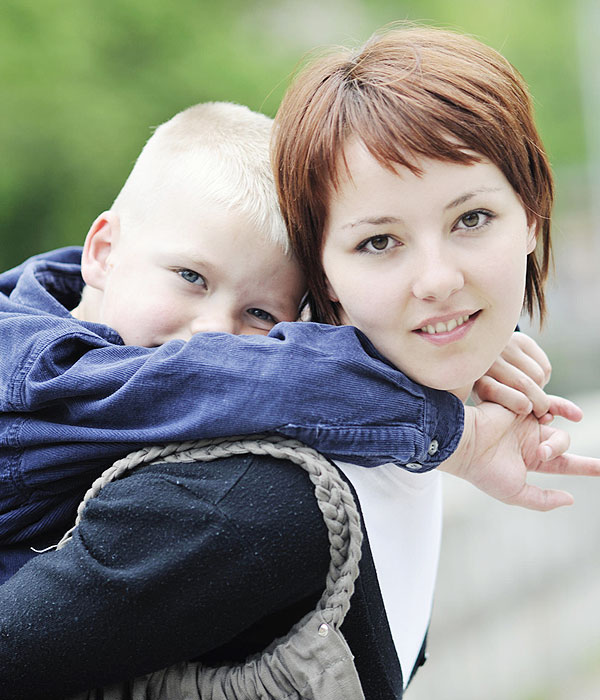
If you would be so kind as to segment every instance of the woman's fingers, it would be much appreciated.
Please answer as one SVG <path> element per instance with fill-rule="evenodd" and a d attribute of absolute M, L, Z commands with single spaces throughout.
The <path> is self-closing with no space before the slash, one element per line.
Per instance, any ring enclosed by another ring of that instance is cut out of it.
<path fill-rule="evenodd" d="M 544 462 L 546 462 L 565 453 L 570 445 L 570 437 L 566 431 L 558 429 L 554 429 L 547 426 L 540 426 L 542 439 L 537 452 L 539 458 Z"/>
<path fill-rule="evenodd" d="M 549 474 L 557 474 L 569 476 L 600 476 L 600 459 L 591 457 L 576 455 L 567 453 L 565 454 L 560 454 L 547 461 L 542 462 L 536 469 L 537 472 Z"/>
<path fill-rule="evenodd" d="M 474 386 L 474 394 L 481 401 L 493 401 L 518 414 L 526 414 L 531 412 L 544 423 L 551 422 L 553 416 L 542 418 L 550 411 L 551 403 L 550 399 L 543 390 L 551 375 L 551 365 L 547 356 L 540 346 L 526 334 L 515 332 L 497 360 Z M 570 420 L 575 414 L 571 405 L 557 403 L 557 409 L 561 412 L 554 415 L 566 415 Z"/>
<path fill-rule="evenodd" d="M 534 340 L 524 333 L 519 332 L 515 332 L 501 355 L 506 361 L 521 369 L 526 374 L 532 378 L 542 389 L 549 381 L 551 374 L 551 364 L 546 354 L 540 346 Z"/>
<path fill-rule="evenodd" d="M 518 413 L 525 413 L 532 410 L 536 416 L 540 417 L 547 413 L 550 407 L 550 400 L 548 396 L 533 378 L 518 367 L 502 358 L 499 358 L 488 371 L 476 384 L 474 388 L 478 396 L 484 400 L 492 400 Z M 513 390 L 511 393 L 493 385 L 490 380 L 494 380 L 500 385 Z M 523 397 L 519 400 L 515 393 L 520 393 Z M 514 406 L 518 404 L 521 410 L 515 410 Z M 486 398 L 482 398 L 482 391 L 486 394 Z M 525 410 L 524 406 L 529 406 L 529 410 Z M 511 405 L 509 405 L 503 401 L 509 401 Z M 489 398 L 495 396 L 501 399 Z"/>
<path fill-rule="evenodd" d="M 519 415 L 525 415 L 531 412 L 533 408 L 533 404 L 526 394 L 495 379 L 486 375 L 475 383 L 473 390 L 480 401 L 486 401 L 498 404 Z"/>
<path fill-rule="evenodd" d="M 510 505 L 514 505 L 538 511 L 548 511 L 560 507 L 572 505 L 574 501 L 573 496 L 569 493 L 565 491 L 552 489 L 544 489 L 532 484 L 525 484 L 522 490 L 514 497 L 506 501 Z"/>
<path fill-rule="evenodd" d="M 569 400 L 559 396 L 550 395 L 548 396 L 550 404 L 547 412 L 553 416 L 559 416 L 573 422 L 577 422 L 581 420 L 583 416 L 583 412 L 579 406 Z"/>

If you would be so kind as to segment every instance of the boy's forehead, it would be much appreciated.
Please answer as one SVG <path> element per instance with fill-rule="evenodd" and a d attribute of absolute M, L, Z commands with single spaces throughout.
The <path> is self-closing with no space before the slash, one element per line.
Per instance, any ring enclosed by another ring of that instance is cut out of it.
<path fill-rule="evenodd" d="M 158 253 L 181 256 L 192 261 L 209 263 L 213 259 L 220 260 L 224 254 L 233 259 L 252 253 L 253 257 L 286 258 L 286 252 L 281 244 L 270 239 L 268 231 L 263 230 L 250 214 L 237 208 L 228 207 L 210 197 L 199 195 L 187 207 L 184 199 L 176 198 L 156 202 L 151 216 L 149 211 L 145 217 L 147 223 L 141 227 L 137 227 L 143 238 L 138 243 L 149 245 Z"/>

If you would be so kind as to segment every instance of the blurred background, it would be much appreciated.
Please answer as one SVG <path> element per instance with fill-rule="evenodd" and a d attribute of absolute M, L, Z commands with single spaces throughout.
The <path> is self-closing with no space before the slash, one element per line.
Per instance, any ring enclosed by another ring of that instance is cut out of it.
<path fill-rule="evenodd" d="M 408 18 L 469 32 L 504 53 L 522 72 L 534 94 L 538 123 L 556 174 L 557 192 L 555 227 L 556 272 L 549 291 L 550 320 L 542 333 L 523 322 L 549 353 L 554 367 L 551 389 L 579 400 L 588 415 L 574 433 L 575 448 L 600 456 L 600 373 L 597 369 L 600 344 L 600 109 L 600 2 L 596 0 L 413 0 L 258 0 L 180 0 L 156 4 L 143 0 L 2 0 L 0 11 L 0 154 L 0 268 L 5 269 L 34 253 L 63 245 L 80 244 L 94 216 L 111 205 L 152 128 L 193 103 L 209 100 L 234 100 L 273 116 L 290 77 L 305 51 L 321 45 L 359 43 L 384 24 Z M 597 553 L 600 530 L 600 482 L 567 480 L 577 497 L 575 508 L 544 515 L 517 511 L 490 501 L 461 484 L 448 483 L 445 540 L 431 639 L 432 657 L 407 694 L 409 700 L 495 699 L 502 700 L 586 700 L 600 697 L 600 570 Z"/>

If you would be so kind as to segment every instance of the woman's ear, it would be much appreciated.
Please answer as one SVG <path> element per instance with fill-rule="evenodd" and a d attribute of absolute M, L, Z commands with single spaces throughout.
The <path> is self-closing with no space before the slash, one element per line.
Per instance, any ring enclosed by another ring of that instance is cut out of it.
<path fill-rule="evenodd" d="M 535 250 L 537 241 L 537 222 L 534 221 L 528 228 L 527 239 L 527 254 L 531 253 Z"/>
<path fill-rule="evenodd" d="M 339 302 L 339 299 L 332 287 L 327 277 L 325 277 L 325 281 L 327 294 L 328 297 L 331 302 Z"/>
<path fill-rule="evenodd" d="M 118 215 L 111 211 L 106 211 L 98 216 L 90 228 L 85 240 L 82 258 L 82 276 L 86 285 L 98 290 L 104 290 L 107 275 L 110 269 L 110 255 L 114 248 L 119 237 L 120 224 Z"/>

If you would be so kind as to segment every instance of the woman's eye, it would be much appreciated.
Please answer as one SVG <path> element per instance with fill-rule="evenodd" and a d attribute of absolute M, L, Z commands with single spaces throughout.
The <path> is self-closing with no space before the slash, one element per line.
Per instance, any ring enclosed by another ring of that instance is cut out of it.
<path fill-rule="evenodd" d="M 470 229 L 475 229 L 484 225 L 490 221 L 492 217 L 488 212 L 478 210 L 468 212 L 461 217 L 458 221 L 456 227 L 463 230 Z"/>
<path fill-rule="evenodd" d="M 257 308 L 249 308 L 247 311 L 250 315 L 261 321 L 269 323 L 273 325 L 277 325 L 277 320 L 269 313 L 261 309 Z"/>
<path fill-rule="evenodd" d="M 198 285 L 206 288 L 206 281 L 202 275 L 191 270 L 187 269 L 181 269 L 177 271 L 180 276 L 187 282 L 191 284 Z"/>
<path fill-rule="evenodd" d="M 378 235 L 368 239 L 359 245 L 358 249 L 364 251 L 375 253 L 380 253 L 385 251 L 393 246 L 394 240 L 388 235 Z"/>

